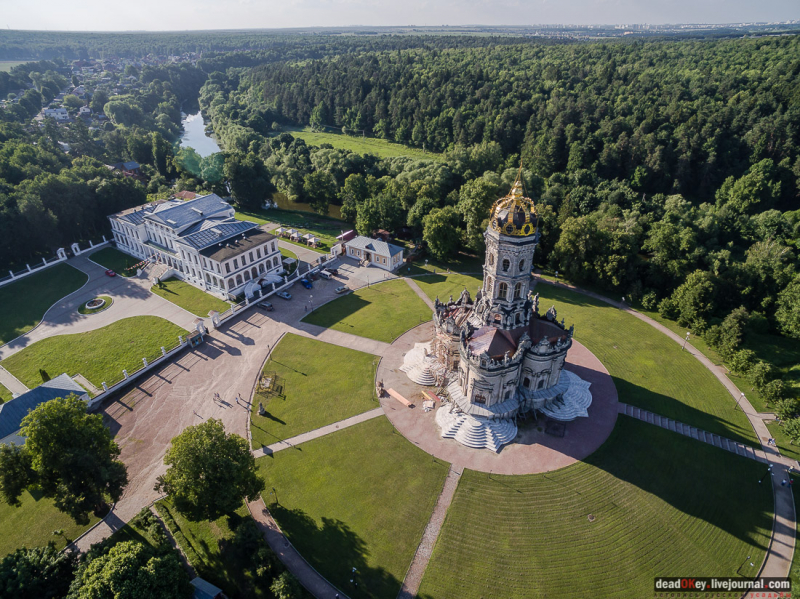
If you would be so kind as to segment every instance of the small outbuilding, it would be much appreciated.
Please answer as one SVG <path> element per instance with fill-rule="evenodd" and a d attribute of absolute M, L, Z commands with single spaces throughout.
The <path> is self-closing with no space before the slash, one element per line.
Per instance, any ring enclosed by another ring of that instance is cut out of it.
<path fill-rule="evenodd" d="M 346 255 L 357 260 L 367 265 L 373 265 L 388 271 L 393 271 L 403 263 L 403 248 L 380 240 L 372 239 L 362 236 L 357 236 L 346 243 Z"/>
<path fill-rule="evenodd" d="M 221 589 L 198 576 L 189 582 L 194 588 L 193 599 L 222 599 L 226 597 Z"/>

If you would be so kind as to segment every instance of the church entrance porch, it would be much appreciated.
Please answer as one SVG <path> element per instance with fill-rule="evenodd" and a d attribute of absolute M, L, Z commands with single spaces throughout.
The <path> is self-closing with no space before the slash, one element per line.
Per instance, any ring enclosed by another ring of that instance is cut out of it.
<path fill-rule="evenodd" d="M 549 435 L 545 429 L 548 419 L 540 415 L 536 421 L 530 413 L 524 420 L 517 419 L 518 430 L 513 443 L 503 446 L 498 453 L 466 447 L 454 439 L 444 439 L 436 422 L 436 410 L 426 412 L 422 409 L 423 389 L 435 393 L 438 387 L 423 386 L 413 382 L 402 369 L 405 354 L 414 349 L 414 345 L 429 342 L 434 333 L 433 323 L 429 322 L 412 329 L 397 339 L 385 354 L 378 369 L 376 380 L 383 381 L 385 388 L 393 388 L 416 405 L 413 409 L 406 408 L 390 397 L 380 398 L 383 410 L 398 432 L 429 454 L 463 468 L 498 474 L 526 474 L 551 471 L 565 467 L 590 455 L 607 439 L 614 427 L 617 416 L 617 393 L 610 375 L 595 356 L 576 341 L 569 353 L 565 369 L 591 384 L 593 400 L 588 409 L 589 417 L 565 423 L 563 437 Z M 436 402 L 437 411 L 441 404 Z"/>

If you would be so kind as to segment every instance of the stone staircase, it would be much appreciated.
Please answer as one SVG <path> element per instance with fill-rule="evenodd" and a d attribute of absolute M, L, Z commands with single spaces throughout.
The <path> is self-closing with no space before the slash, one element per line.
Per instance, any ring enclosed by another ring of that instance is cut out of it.
<path fill-rule="evenodd" d="M 579 417 L 588 417 L 588 409 L 592 402 L 592 395 L 589 389 L 591 384 L 571 372 L 563 370 L 561 374 L 561 381 L 565 380 L 570 384 L 560 399 L 557 399 L 545 405 L 541 411 L 549 417 L 559 421 L 572 421 Z"/>
<path fill-rule="evenodd" d="M 620 402 L 618 412 L 628 416 L 692 438 L 744 457 L 750 458 L 763 463 L 768 463 L 763 451 L 743 444 L 667 418 L 651 412 Z"/>
<path fill-rule="evenodd" d="M 442 406 L 436 413 L 436 421 L 440 428 L 442 437 L 456 440 L 467 447 L 478 449 L 490 449 L 498 453 L 502 446 L 513 441 L 517 434 L 517 426 L 511 419 L 488 419 L 450 411 L 450 406 Z"/>

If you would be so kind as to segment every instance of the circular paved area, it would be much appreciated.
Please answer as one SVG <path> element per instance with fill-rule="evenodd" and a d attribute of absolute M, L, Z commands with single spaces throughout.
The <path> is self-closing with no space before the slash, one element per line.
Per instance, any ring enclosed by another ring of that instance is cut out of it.
<path fill-rule="evenodd" d="M 519 422 L 520 431 L 514 442 L 503 447 L 499 453 L 468 448 L 451 439 L 442 439 L 435 421 L 435 410 L 427 413 L 422 409 L 422 386 L 415 384 L 400 369 L 405 354 L 417 343 L 429 341 L 433 336 L 433 323 L 429 322 L 412 329 L 397 339 L 383 357 L 377 372 L 377 379 L 383 381 L 386 388 L 393 388 L 415 404 L 415 408 L 407 408 L 391 397 L 381 398 L 381 406 L 394 427 L 409 440 L 434 457 L 451 463 L 458 470 L 465 468 L 479 471 L 513 475 L 539 473 L 563 468 L 590 455 L 608 438 L 616 423 L 618 398 L 612 378 L 597 358 L 576 340 L 568 354 L 566 368 L 590 383 L 593 399 L 588 418 L 579 418 L 566 424 L 566 431 L 563 437 L 555 437 L 538 430 L 545 423 L 541 417 L 538 425 L 529 420 Z"/>

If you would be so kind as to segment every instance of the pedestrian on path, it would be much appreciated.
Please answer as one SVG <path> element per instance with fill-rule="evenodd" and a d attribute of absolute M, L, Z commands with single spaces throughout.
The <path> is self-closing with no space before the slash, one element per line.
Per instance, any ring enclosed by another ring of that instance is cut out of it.
<path fill-rule="evenodd" d="M 786 486 L 787 482 L 786 479 L 783 479 L 781 485 L 782 486 Z"/>

